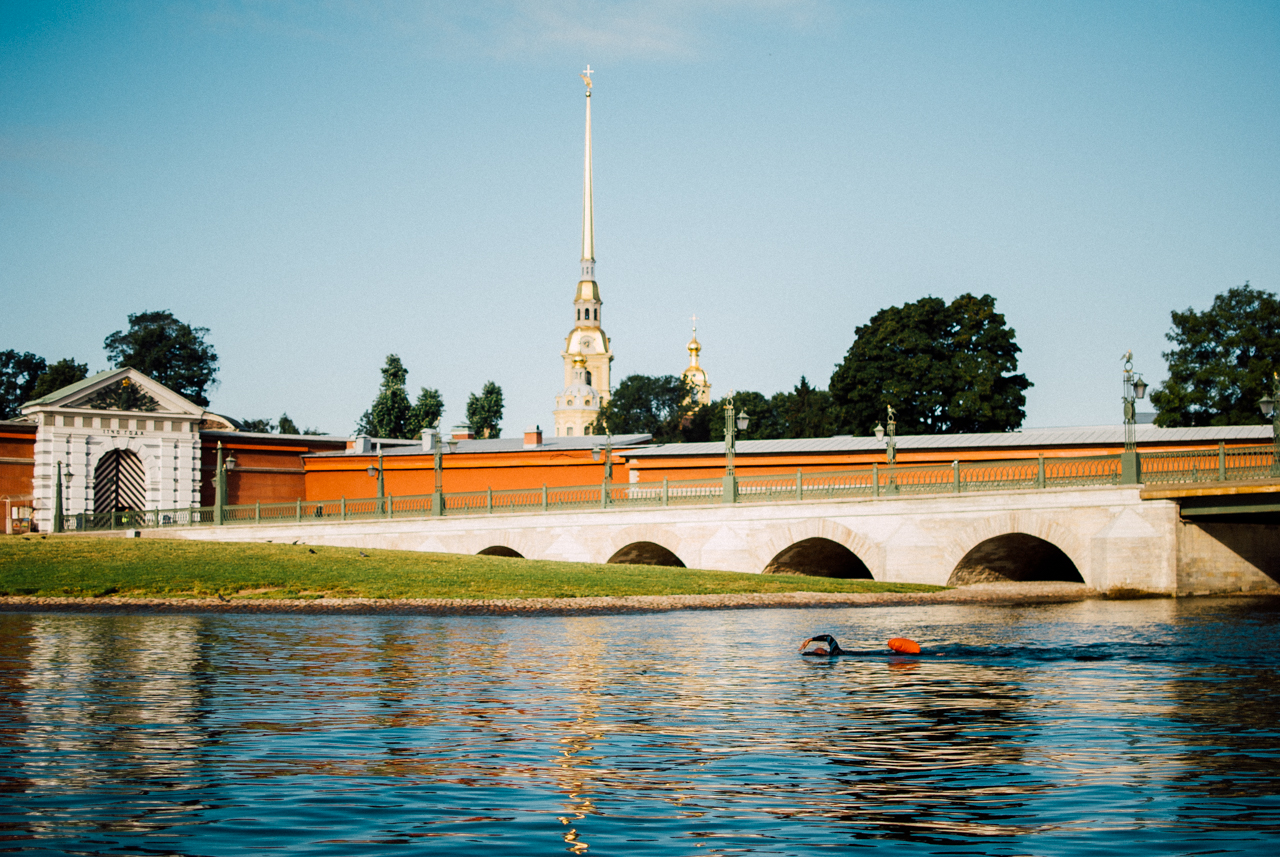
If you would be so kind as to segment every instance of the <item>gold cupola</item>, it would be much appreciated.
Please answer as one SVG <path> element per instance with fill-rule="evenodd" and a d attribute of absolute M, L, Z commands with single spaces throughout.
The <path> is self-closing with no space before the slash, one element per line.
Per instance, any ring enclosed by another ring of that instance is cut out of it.
<path fill-rule="evenodd" d="M 701 367 L 699 361 L 701 345 L 696 336 L 696 315 L 694 319 L 693 335 L 687 346 L 690 361 L 689 365 L 682 374 L 682 378 L 693 388 L 691 395 L 692 400 L 699 404 L 709 404 L 711 400 L 710 393 L 711 384 L 708 379 L 706 371 Z"/>

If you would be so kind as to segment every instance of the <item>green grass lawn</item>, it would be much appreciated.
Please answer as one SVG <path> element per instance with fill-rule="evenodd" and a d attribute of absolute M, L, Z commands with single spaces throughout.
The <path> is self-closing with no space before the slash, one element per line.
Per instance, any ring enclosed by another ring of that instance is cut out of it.
<path fill-rule="evenodd" d="M 389 598 L 452 598 L 473 599 L 786 592 L 887 592 L 932 591 L 944 587 L 829 578 L 748 574 L 636 565 L 604 565 L 479 556 L 368 549 L 364 558 L 356 548 L 248 543 L 228 543 L 158 539 L 114 539 L 69 536 L 33 537 L 0 537 L 0 595 L 67 596 L 213 596 L 252 598 L 311 598 L 323 596 Z"/>

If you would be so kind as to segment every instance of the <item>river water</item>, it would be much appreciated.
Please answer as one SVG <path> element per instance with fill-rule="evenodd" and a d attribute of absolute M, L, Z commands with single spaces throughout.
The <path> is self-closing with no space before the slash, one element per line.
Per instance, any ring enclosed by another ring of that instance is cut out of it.
<path fill-rule="evenodd" d="M 832 849 L 880 849 L 896 855 L 1273 854 L 1280 851 L 1280 601 L 1263 599 L 1183 599 L 1039 606 L 720 611 L 609 617 L 476 618 L 285 616 L 0 615 L 0 853 L 162 855 L 462 853 L 511 854 L 810 855 Z M 801 658 L 799 642 L 826 631 L 856 653 L 836 659 Z M 883 645 L 892 636 L 911 636 L 926 647 L 920 658 L 892 656 Z"/>

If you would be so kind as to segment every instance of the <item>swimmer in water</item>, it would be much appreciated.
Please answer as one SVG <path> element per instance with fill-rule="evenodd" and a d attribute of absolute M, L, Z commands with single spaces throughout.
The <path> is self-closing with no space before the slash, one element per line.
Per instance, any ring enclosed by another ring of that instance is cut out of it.
<path fill-rule="evenodd" d="M 805 640 L 800 647 L 800 652 L 803 656 L 820 657 L 831 657 L 853 653 L 845 651 L 841 648 L 835 638 L 828 634 L 823 634 Z M 921 654 L 921 649 L 919 644 L 912 640 L 905 638 L 892 638 L 887 643 L 888 648 L 898 654 Z"/>
<path fill-rule="evenodd" d="M 823 657 L 840 655 L 844 653 L 835 638 L 827 634 L 823 634 L 808 639 L 800 646 L 800 651 L 803 656 Z M 816 644 L 810 649 L 810 644 Z"/>

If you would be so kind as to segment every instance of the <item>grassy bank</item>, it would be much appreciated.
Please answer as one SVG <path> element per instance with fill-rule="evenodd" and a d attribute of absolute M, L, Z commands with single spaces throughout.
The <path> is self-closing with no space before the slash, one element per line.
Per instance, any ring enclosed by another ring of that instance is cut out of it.
<path fill-rule="evenodd" d="M 244 598 L 299 598 L 334 597 L 475 599 L 794 592 L 929 592 L 942 587 L 809 577 L 761 575 L 649 566 L 603 565 L 405 551 L 369 550 L 319 546 L 57 536 L 45 538 L 0 537 L 0 595 L 65 596 L 176 596 Z"/>

